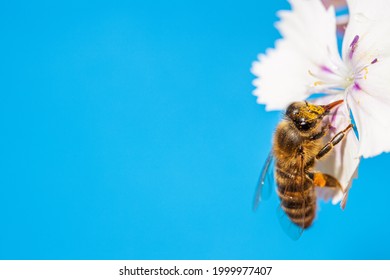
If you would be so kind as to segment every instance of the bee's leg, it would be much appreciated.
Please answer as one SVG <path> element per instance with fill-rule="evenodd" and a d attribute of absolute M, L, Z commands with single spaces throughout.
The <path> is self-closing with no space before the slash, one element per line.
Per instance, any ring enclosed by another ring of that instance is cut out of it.
<path fill-rule="evenodd" d="M 320 159 L 330 151 L 332 150 L 334 146 L 340 142 L 344 138 L 346 134 L 353 126 L 354 125 L 350 124 L 343 130 L 339 132 L 320 150 L 316 156 L 316 159 Z"/>
<path fill-rule="evenodd" d="M 315 173 L 310 174 L 313 179 L 314 185 L 318 187 L 323 187 L 336 188 L 342 190 L 342 187 L 338 180 L 334 177 L 328 174 L 323 173 L 319 172 L 315 172 Z"/>
<path fill-rule="evenodd" d="M 311 140 L 317 140 L 323 137 L 329 130 L 330 125 L 328 124 L 322 127 L 320 132 L 311 136 L 310 139 Z"/>
<path fill-rule="evenodd" d="M 329 188 L 336 190 L 340 190 L 343 194 L 343 196 L 342 200 L 340 204 L 341 208 L 344 209 L 346 205 L 346 203 L 348 196 L 348 190 L 345 192 L 342 187 L 338 180 L 334 177 L 328 174 L 323 173 L 319 172 L 315 172 L 313 173 L 309 173 L 309 178 L 313 180 L 314 185 L 317 187 L 324 188 L 324 187 Z"/>

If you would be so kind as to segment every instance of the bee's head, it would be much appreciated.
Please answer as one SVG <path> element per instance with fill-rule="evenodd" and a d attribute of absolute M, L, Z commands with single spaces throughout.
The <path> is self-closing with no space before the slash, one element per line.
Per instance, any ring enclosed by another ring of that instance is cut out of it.
<path fill-rule="evenodd" d="M 316 128 L 319 123 L 320 123 L 324 116 L 328 114 L 331 109 L 337 105 L 342 103 L 344 100 L 339 100 L 334 102 L 327 105 L 315 105 L 310 103 L 306 101 L 300 102 L 295 102 L 289 105 L 286 111 L 286 115 L 294 124 L 298 130 L 306 132 Z"/>

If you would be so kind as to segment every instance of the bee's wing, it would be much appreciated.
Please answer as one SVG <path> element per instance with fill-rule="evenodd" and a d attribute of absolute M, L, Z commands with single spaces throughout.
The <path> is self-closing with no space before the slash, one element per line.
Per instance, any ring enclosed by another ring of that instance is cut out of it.
<path fill-rule="evenodd" d="M 275 185 L 274 172 L 274 159 L 272 151 L 269 154 L 263 167 L 260 175 L 255 195 L 253 209 L 256 210 L 259 204 L 262 200 L 266 200 L 270 197 L 272 190 L 273 189 Z"/>
<path fill-rule="evenodd" d="M 299 200 L 304 202 L 299 204 L 296 208 L 297 212 L 303 213 L 303 215 L 298 215 L 297 223 L 292 222 L 287 214 L 285 209 L 281 202 L 277 210 L 277 216 L 282 228 L 287 235 L 294 240 L 298 240 L 302 234 L 304 230 L 306 216 L 305 208 L 306 210 L 306 200 L 304 194 L 305 185 L 305 180 L 302 178 L 305 178 L 304 166 L 303 155 L 301 155 L 299 159 L 299 169 L 297 173 L 300 174 L 299 191 L 301 196 L 301 200 Z M 289 191 L 291 191 L 291 187 L 287 186 L 284 191 L 283 196 L 289 196 Z"/>
<path fill-rule="evenodd" d="M 291 221 L 283 209 L 284 208 L 280 205 L 277 209 L 277 214 L 279 222 L 284 232 L 293 240 L 298 240 L 301 236 L 304 230 L 303 225 L 299 225 L 299 226 Z"/>

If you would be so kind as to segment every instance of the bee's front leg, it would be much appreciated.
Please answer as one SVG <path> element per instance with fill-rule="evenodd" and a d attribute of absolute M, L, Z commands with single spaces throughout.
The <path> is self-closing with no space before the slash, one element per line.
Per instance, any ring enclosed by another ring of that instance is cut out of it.
<path fill-rule="evenodd" d="M 316 159 L 320 159 L 333 149 L 334 146 L 340 142 L 344 138 L 346 134 L 353 126 L 352 124 L 349 124 L 345 129 L 339 132 L 326 144 L 324 146 L 318 153 L 316 156 Z"/>
<path fill-rule="evenodd" d="M 322 126 L 321 130 L 316 134 L 312 135 L 310 138 L 310 140 L 317 140 L 321 138 L 328 132 L 330 128 L 330 124 L 325 124 L 327 125 Z"/>

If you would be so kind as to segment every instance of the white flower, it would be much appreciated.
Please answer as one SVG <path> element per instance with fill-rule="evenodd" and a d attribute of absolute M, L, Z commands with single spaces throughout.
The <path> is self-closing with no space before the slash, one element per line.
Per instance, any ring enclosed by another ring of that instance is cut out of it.
<path fill-rule="evenodd" d="M 390 9 L 390 0 L 348 0 L 350 15 L 343 42 L 341 58 L 338 52 L 336 32 L 336 19 L 333 7 L 326 9 L 319 0 L 290 0 L 292 10 L 279 12 L 280 21 L 275 25 L 284 38 L 277 41 L 275 49 L 267 50 L 266 55 L 259 55 L 259 60 L 253 64 L 252 71 L 258 78 L 253 82 L 256 87 L 254 93 L 258 98 L 258 102 L 266 105 L 266 110 L 283 109 L 291 102 L 307 98 L 313 93 L 327 93 L 335 99 L 344 99 L 343 118 L 336 118 L 338 130 L 342 130 L 349 122 L 349 107 L 357 126 L 359 142 L 355 141 L 357 136 L 349 132 L 342 152 L 340 147 L 334 152 L 334 157 L 344 157 L 333 162 L 333 170 L 343 162 L 342 172 L 336 178 L 347 178 L 342 183 L 344 188 L 349 189 L 351 178 L 355 175 L 360 156 L 371 157 L 390 150 L 390 17 L 387 13 Z"/>
<path fill-rule="evenodd" d="M 342 64 L 337 51 L 336 28 L 336 22 L 333 7 L 327 11 L 319 0 L 310 1 L 298 0 L 290 0 L 293 11 L 281 11 L 278 14 L 281 19 L 276 25 L 280 32 L 284 38 L 276 42 L 275 49 L 268 49 L 266 55 L 259 54 L 259 62 L 253 63 L 252 72 L 259 78 L 254 81 L 256 88 L 254 93 L 258 98 L 258 102 L 266 105 L 267 110 L 283 109 L 292 102 L 307 98 L 311 93 L 315 92 L 312 85 L 317 81 L 310 73 L 319 74 L 317 70 L 321 70 L 321 66 L 325 64 L 329 56 L 337 60 Z"/>

